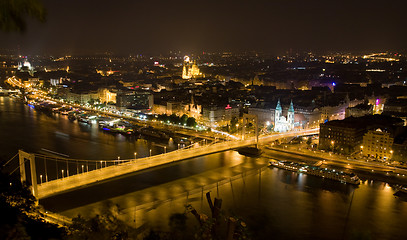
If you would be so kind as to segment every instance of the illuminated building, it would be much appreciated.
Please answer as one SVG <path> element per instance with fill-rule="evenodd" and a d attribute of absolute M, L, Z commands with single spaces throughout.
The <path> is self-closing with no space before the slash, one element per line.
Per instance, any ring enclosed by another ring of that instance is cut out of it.
<path fill-rule="evenodd" d="M 67 96 L 65 97 L 68 102 L 71 102 L 83 104 L 89 103 L 98 99 L 98 94 L 99 93 L 90 91 L 88 92 L 79 93 L 67 92 L 65 95 Z"/>
<path fill-rule="evenodd" d="M 391 137 L 390 133 L 383 131 L 379 128 L 375 130 L 369 130 L 363 137 L 363 143 L 361 147 L 361 154 L 368 157 L 373 157 L 379 159 L 385 159 L 383 160 L 391 159 L 393 152 L 391 148 L 393 144 L 394 139 Z"/>
<path fill-rule="evenodd" d="M 57 86 L 61 84 L 62 84 L 62 78 L 56 79 L 51 78 L 50 81 L 50 85 L 53 86 Z"/>
<path fill-rule="evenodd" d="M 34 72 L 34 67 L 32 66 L 30 62 L 29 63 L 26 57 L 24 61 L 25 62 L 19 62 L 18 65 L 17 69 L 21 72 L 28 72 L 32 77 L 33 75 L 35 71 Z"/>
<path fill-rule="evenodd" d="M 194 119 L 198 119 L 201 116 L 202 106 L 195 103 L 193 95 L 191 95 L 191 103 L 186 105 L 185 106 L 185 110 L 184 110 L 187 114 L 187 115 L 196 118 Z"/>
<path fill-rule="evenodd" d="M 294 109 L 292 101 L 291 100 L 290 106 L 288 110 L 287 117 L 282 116 L 282 108 L 280 102 L 280 100 L 278 100 L 274 116 L 274 131 L 277 132 L 286 132 L 294 129 Z"/>
<path fill-rule="evenodd" d="M 116 92 L 114 92 L 106 88 L 100 88 L 98 91 L 98 97 L 100 102 L 103 103 L 116 103 L 116 96 L 117 96 Z"/>
<path fill-rule="evenodd" d="M 363 144 L 365 133 L 373 129 L 390 129 L 395 127 L 399 127 L 403 125 L 403 120 L 383 115 L 368 115 L 361 117 L 350 117 L 343 120 L 337 120 L 329 121 L 320 125 L 319 144 L 319 148 L 325 150 L 334 150 L 341 153 L 348 154 L 355 153 L 355 152 L 359 153 L 361 146 L 365 147 Z"/>
<path fill-rule="evenodd" d="M 239 108 L 235 107 L 233 107 L 228 104 L 227 106 L 223 108 L 223 107 L 212 106 L 205 108 L 204 106 L 202 116 L 204 121 L 208 123 L 209 125 L 213 127 L 222 126 L 226 126 L 234 117 L 238 118 L 239 116 Z"/>
<path fill-rule="evenodd" d="M 119 71 L 112 71 L 111 69 L 107 71 L 103 70 L 100 70 L 96 69 L 96 72 L 102 76 L 109 76 L 117 72 Z"/>
<path fill-rule="evenodd" d="M 200 71 L 197 65 L 196 66 L 196 61 L 191 62 L 189 56 L 185 56 L 184 58 L 183 67 L 182 78 L 185 79 L 189 79 L 196 78 L 202 76 L 202 72 L 201 74 Z"/>

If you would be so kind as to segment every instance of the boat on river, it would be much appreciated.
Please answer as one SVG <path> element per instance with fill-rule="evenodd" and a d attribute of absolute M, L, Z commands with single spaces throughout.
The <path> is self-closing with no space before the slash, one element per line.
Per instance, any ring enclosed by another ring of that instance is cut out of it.
<path fill-rule="evenodd" d="M 320 177 L 337 181 L 344 183 L 356 185 L 360 185 L 360 179 L 356 174 L 333 169 L 329 168 L 325 168 L 317 166 L 307 165 L 307 164 L 288 161 L 270 161 L 270 166 L 271 166 L 291 171 Z"/>
<path fill-rule="evenodd" d="M 401 185 L 395 185 L 394 188 L 399 192 L 406 193 L 407 195 L 407 186 L 403 185 L 405 186 Z"/>

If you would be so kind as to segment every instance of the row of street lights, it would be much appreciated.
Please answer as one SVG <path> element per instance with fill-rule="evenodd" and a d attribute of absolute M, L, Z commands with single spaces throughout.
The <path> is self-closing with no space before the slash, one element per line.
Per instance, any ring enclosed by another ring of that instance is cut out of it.
<path fill-rule="evenodd" d="M 103 162 L 105 163 L 105 167 L 107 167 L 107 162 L 105 161 L 100 161 L 100 169 L 104 168 L 103 167 Z M 62 180 L 65 176 L 65 171 L 63 170 L 61 170 Z M 42 185 L 43 181 L 43 175 L 40 175 L 40 182 Z M 134 159 L 136 162 L 137 156 L 137 152 L 134 152 Z M 117 159 L 117 166 L 120 162 L 120 156 L 118 156 Z M 149 155 L 151 158 L 152 154 L 152 149 L 149 149 Z M 82 171 L 83 174 L 84 172 L 84 165 L 81 165 Z M 166 146 L 164 146 L 164 153 L 167 153 Z M 89 172 L 89 168 L 87 164 L 87 172 Z M 180 144 L 179 143 L 178 146 L 178 150 L 180 146 Z M 96 168 L 97 170 L 97 166 L 96 164 Z M 46 180 L 47 182 L 47 179 Z"/>

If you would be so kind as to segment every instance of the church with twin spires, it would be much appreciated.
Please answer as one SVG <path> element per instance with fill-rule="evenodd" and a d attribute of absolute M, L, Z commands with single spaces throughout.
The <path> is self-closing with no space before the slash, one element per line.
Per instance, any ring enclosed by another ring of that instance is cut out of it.
<path fill-rule="evenodd" d="M 289 109 L 288 108 L 287 118 L 282 115 L 282 108 L 280 102 L 280 100 L 278 100 L 277 105 L 275 110 L 274 121 L 274 131 L 277 132 L 285 132 L 290 131 L 294 129 L 294 111 L 293 102 L 291 101 Z"/>

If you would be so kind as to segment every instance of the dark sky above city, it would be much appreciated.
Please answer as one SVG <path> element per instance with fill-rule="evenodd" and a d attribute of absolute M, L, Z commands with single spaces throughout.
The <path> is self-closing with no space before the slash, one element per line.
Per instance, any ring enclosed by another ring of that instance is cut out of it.
<path fill-rule="evenodd" d="M 10 48 L 19 49 L 21 54 L 45 53 L 60 54 L 78 54 L 109 51 L 119 54 L 141 53 L 148 54 L 165 53 L 171 50 L 180 50 L 186 53 L 208 51 L 247 51 L 254 50 L 272 53 L 281 53 L 289 49 L 298 50 L 329 51 L 356 51 L 360 52 L 374 50 L 407 51 L 407 0 L 245 0 L 208 0 L 202 1 L 188 0 L 122 0 L 118 1 L 106 0 L 45 0 L 44 4 L 48 12 L 47 22 L 43 24 L 30 20 L 26 33 L 0 33 L 0 49 Z"/>

